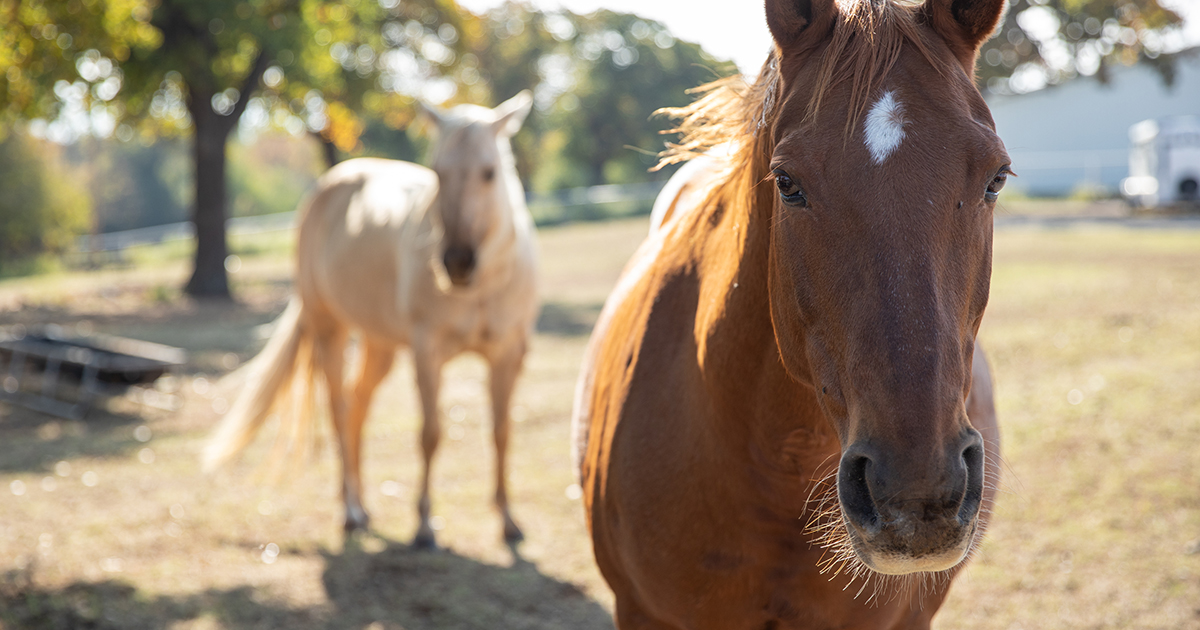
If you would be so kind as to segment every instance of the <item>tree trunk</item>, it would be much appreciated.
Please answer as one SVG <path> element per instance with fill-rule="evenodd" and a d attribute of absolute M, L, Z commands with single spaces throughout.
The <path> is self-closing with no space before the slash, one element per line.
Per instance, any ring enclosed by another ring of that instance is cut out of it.
<path fill-rule="evenodd" d="M 330 169 L 337 165 L 341 160 L 337 147 L 335 144 L 320 133 L 313 134 L 321 145 L 323 150 L 323 154 L 326 164 L 326 168 Z"/>
<path fill-rule="evenodd" d="M 196 106 L 190 108 L 194 125 L 195 199 L 192 216 L 196 236 L 196 252 L 193 273 L 184 290 L 190 297 L 231 299 L 225 263 L 228 254 L 225 225 L 227 214 L 226 167 L 226 141 L 232 127 L 211 110 L 208 94 L 197 94 L 193 100 Z"/>
<path fill-rule="evenodd" d="M 192 220 L 195 227 L 197 245 L 193 274 L 184 289 L 188 295 L 200 298 L 232 299 L 225 264 L 228 254 L 225 225 L 227 213 L 226 164 L 226 146 L 228 137 L 237 124 L 270 61 L 267 51 L 260 50 L 241 86 L 240 95 L 232 110 L 222 115 L 213 110 L 212 101 L 217 83 L 209 68 L 196 71 L 193 77 L 185 79 L 188 89 L 187 103 L 194 127 L 195 201 L 192 211 Z"/>
<path fill-rule="evenodd" d="M 589 165 L 589 169 L 591 172 L 591 181 L 587 184 L 591 186 L 601 185 L 607 183 L 604 172 L 605 160 L 592 156 L 591 162 Z"/>

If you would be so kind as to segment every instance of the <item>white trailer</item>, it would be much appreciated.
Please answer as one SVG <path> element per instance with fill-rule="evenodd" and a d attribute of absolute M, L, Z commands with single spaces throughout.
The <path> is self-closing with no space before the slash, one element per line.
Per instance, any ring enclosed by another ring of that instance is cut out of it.
<path fill-rule="evenodd" d="M 1178 204 L 1200 204 L 1200 115 L 1184 115 L 1142 121 L 1131 126 L 1129 132 L 1131 142 L 1129 175 L 1121 184 L 1122 192 L 1134 205 L 1148 208 Z"/>

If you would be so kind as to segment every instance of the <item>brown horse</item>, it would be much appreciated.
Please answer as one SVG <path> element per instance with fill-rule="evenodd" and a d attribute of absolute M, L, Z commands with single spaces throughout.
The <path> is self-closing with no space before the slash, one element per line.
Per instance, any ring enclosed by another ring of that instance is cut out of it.
<path fill-rule="evenodd" d="M 678 111 L 684 140 L 667 153 L 667 161 L 682 161 L 721 144 L 672 183 L 656 208 L 664 220 L 635 254 L 604 309 L 589 346 L 576 397 L 575 438 L 586 510 L 598 566 L 616 594 L 616 626 L 631 629 L 926 628 L 983 532 L 993 498 L 999 444 L 988 367 L 975 339 L 989 295 L 993 206 L 1009 172 L 1009 160 L 972 77 L 978 48 L 999 23 L 1006 0 L 929 0 L 921 6 L 880 0 L 766 0 L 766 17 L 776 45 L 753 87 L 730 79 L 708 86 L 705 97 Z"/>
<path fill-rule="evenodd" d="M 363 506 L 360 470 L 362 430 L 375 389 L 389 372 L 398 347 L 412 348 L 424 420 L 421 440 L 424 464 L 418 508 L 420 523 L 415 542 L 428 547 L 436 543 L 430 523 L 429 469 L 440 438 L 438 398 L 442 365 L 463 351 L 479 352 L 488 362 L 496 454 L 496 504 L 503 518 L 505 539 L 515 542 L 523 535 L 509 512 L 506 485 L 509 402 L 538 312 L 534 232 L 508 139 L 519 130 L 533 103 L 526 90 L 492 110 L 465 104 L 446 112 L 425 107 L 437 133 L 432 170 L 406 162 L 367 158 L 345 161 L 324 174 L 300 213 L 294 297 L 266 348 L 246 366 L 245 386 L 209 444 L 204 457 L 210 469 L 229 460 L 247 445 L 268 418 L 278 414 L 285 422 L 283 441 L 312 433 L 311 397 L 301 395 L 297 410 L 288 392 L 304 392 L 323 375 L 341 454 L 346 531 L 368 527 L 368 516 Z M 361 336 L 362 364 L 352 388 L 345 385 L 344 349 L 352 332 Z"/>

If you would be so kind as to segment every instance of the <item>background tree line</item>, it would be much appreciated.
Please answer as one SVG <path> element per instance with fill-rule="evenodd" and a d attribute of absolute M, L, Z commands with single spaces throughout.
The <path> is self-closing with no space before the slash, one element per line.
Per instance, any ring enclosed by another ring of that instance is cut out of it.
<path fill-rule="evenodd" d="M 0 162 L 20 163 L 20 168 L 0 170 L 0 265 L 41 250 L 62 251 L 80 231 L 105 231 L 191 219 L 197 226 L 196 266 L 185 290 L 192 295 L 228 297 L 224 221 L 229 216 L 290 210 L 323 168 L 346 157 L 369 155 L 420 161 L 425 141 L 413 124 L 414 98 L 493 105 L 528 87 L 534 90 L 536 111 L 513 143 L 520 173 L 531 191 L 644 181 L 670 173 L 649 173 L 666 122 L 649 117 L 656 108 L 687 103 L 686 90 L 736 70 L 692 43 L 677 40 L 660 23 L 603 10 L 590 15 L 542 11 L 515 1 L 478 16 L 445 0 L 0 0 L 0 138 Z M 1145 61 L 1170 70 L 1171 51 L 1163 49 L 1163 37 L 1180 19 L 1153 0 L 1016 0 L 1001 34 L 987 45 L 980 62 L 980 82 L 998 93 L 1033 82 L 1055 83 L 1080 75 L 1104 76 L 1109 64 Z"/>

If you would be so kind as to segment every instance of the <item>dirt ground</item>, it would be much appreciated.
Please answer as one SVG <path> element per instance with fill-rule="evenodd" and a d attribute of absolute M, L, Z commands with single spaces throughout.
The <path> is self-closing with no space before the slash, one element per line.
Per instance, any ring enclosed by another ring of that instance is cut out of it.
<path fill-rule="evenodd" d="M 239 300 L 235 305 L 197 304 L 177 297 L 186 272 L 185 258 L 156 252 L 135 259 L 133 268 L 0 281 L 0 325 L 57 323 L 69 329 L 125 335 L 184 347 L 191 358 L 179 377 L 165 380 L 151 402 L 180 409 L 169 411 L 126 398 L 113 399 L 81 421 L 64 421 L 12 406 L 0 406 L 0 628 L 611 628 L 611 595 L 595 568 L 570 470 L 567 439 L 574 380 L 589 329 L 622 265 L 645 233 L 645 219 L 555 228 L 541 232 L 543 312 L 515 402 L 511 484 L 514 512 L 528 539 L 515 549 L 502 544 L 499 518 L 490 507 L 492 458 L 483 363 L 467 356 L 449 365 L 443 393 L 445 438 L 432 479 L 441 552 L 418 552 L 407 546 L 414 533 L 418 415 L 411 367 L 405 357 L 380 390 L 367 429 L 364 476 L 374 532 L 344 542 L 334 455 L 328 441 L 311 463 L 273 484 L 257 466 L 268 448 L 263 439 L 233 468 L 205 477 L 197 460 L 204 438 L 237 389 L 221 377 L 253 355 L 287 299 L 290 272 L 287 236 L 258 237 L 233 244 L 242 264 L 233 276 Z M 1006 463 L 1005 490 L 983 551 L 960 579 L 935 624 L 940 628 L 1200 628 L 1200 287 L 1200 231 L 1152 231 L 1117 227 L 1033 228 L 998 231 L 991 305 L 982 333 L 995 368 Z"/>

